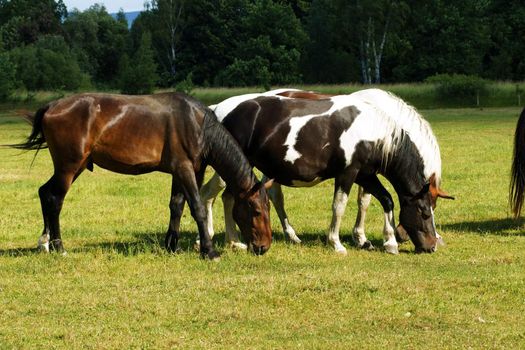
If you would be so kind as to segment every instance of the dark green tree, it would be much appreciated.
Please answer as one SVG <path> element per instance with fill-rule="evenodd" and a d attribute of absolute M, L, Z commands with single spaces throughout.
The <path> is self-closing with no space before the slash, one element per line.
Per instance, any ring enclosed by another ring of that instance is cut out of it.
<path fill-rule="evenodd" d="M 63 25 L 68 43 L 72 47 L 73 51 L 78 57 L 82 70 L 89 73 L 95 81 L 101 84 L 110 86 L 114 83 L 118 69 L 118 63 L 121 56 L 128 50 L 128 33 L 127 22 L 114 18 L 108 14 L 104 6 L 98 5 L 94 5 L 83 12 L 73 11 L 68 17 Z"/>
<path fill-rule="evenodd" d="M 5 48 L 10 49 L 26 44 L 30 44 L 36 42 L 41 35 L 58 35 L 62 34 L 62 30 L 61 23 L 67 15 L 67 10 L 62 0 L 0 0 L 0 31 L 4 32 L 3 37 Z"/>
<path fill-rule="evenodd" d="M 11 60 L 8 54 L 4 52 L 4 53 L 0 52 L 0 100 L 5 100 L 11 93 L 15 87 L 16 82 L 15 79 L 16 68 L 14 64 Z"/>
<path fill-rule="evenodd" d="M 484 55 L 490 43 L 490 29 L 487 23 L 487 8 L 489 1 L 469 0 L 446 0 L 427 2 L 408 0 L 409 8 L 403 34 L 406 44 L 403 50 L 399 50 L 396 63 L 392 65 L 392 76 L 394 81 L 420 81 L 430 76 L 446 73 L 453 74 L 481 75 Z"/>
<path fill-rule="evenodd" d="M 232 18 L 238 27 L 236 35 L 231 39 L 231 63 L 217 75 L 216 83 L 223 85 L 261 85 L 298 83 L 302 80 L 299 66 L 301 55 L 301 48 L 307 39 L 300 22 L 296 17 L 291 7 L 271 0 L 258 0 L 245 2 L 243 8 L 238 8 L 241 13 Z"/>
<path fill-rule="evenodd" d="M 75 90 L 81 87 L 85 87 L 89 85 L 89 78 L 84 74 L 81 71 L 75 56 L 69 48 L 63 37 L 59 36 L 42 36 L 36 43 L 22 47 L 13 49 L 10 53 L 11 58 L 16 66 L 16 79 L 23 84 L 23 86 L 29 90 L 57 90 L 62 89 L 71 90 Z"/>
<path fill-rule="evenodd" d="M 525 79 L 525 7 L 523 1 L 519 0 L 491 0 L 487 12 L 488 25 L 490 28 L 490 43 L 485 55 L 483 63 L 484 71 L 483 75 L 488 78 L 498 80 L 510 80 L 521 81 Z"/>
<path fill-rule="evenodd" d="M 154 54 L 151 42 L 151 35 L 147 32 L 142 35 L 141 42 L 137 50 L 130 60 L 127 55 L 123 55 L 120 61 L 119 76 L 119 83 L 121 92 L 128 94 L 147 94 L 152 93 L 158 80 L 158 75 L 156 71 L 157 66 L 154 60 Z"/>

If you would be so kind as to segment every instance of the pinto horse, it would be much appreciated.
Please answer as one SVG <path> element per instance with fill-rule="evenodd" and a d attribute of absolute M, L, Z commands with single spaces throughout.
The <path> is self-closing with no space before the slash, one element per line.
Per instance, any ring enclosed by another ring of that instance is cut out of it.
<path fill-rule="evenodd" d="M 41 149 L 47 144 L 54 164 L 54 174 L 39 190 L 44 222 L 44 229 L 38 244 L 45 250 L 63 251 L 59 222 L 59 217 L 65 195 L 73 182 L 86 168 L 93 171 L 93 164 L 118 173 L 137 175 L 155 171 L 172 174 L 172 185 L 170 207 L 171 218 L 166 238 L 166 249 L 173 251 L 177 249 L 180 221 L 185 201 L 189 204 L 191 214 L 197 223 L 200 241 L 200 252 L 202 257 L 212 259 L 218 258 L 207 230 L 205 209 L 201 201 L 198 189 L 202 183 L 206 166 L 211 165 L 226 182 L 235 202 L 232 211 L 244 237 L 258 254 L 266 252 L 271 245 L 271 236 L 266 189 L 271 183 L 263 184 L 257 180 L 248 161 L 235 140 L 217 120 L 212 111 L 192 98 L 178 93 L 165 93 L 147 96 L 133 96 L 102 94 L 81 94 L 54 101 L 37 111 L 33 119 L 32 131 L 26 142 L 13 147 L 21 149 Z"/>
<path fill-rule="evenodd" d="M 401 222 L 408 222 L 412 231 L 408 233 L 419 251 L 432 251 L 419 242 L 413 222 L 425 218 L 433 222 L 433 209 L 437 197 L 452 198 L 439 188 L 441 164 L 437 142 L 427 122 L 411 107 L 393 95 L 377 89 L 366 90 L 352 95 L 340 96 L 321 95 L 303 91 L 286 89 L 272 91 L 261 94 L 251 94 L 233 97 L 213 107 L 218 117 L 239 141 L 251 162 L 264 172 L 268 171 L 277 178 L 277 182 L 294 186 L 308 186 L 330 177 L 336 177 L 336 192 L 334 196 L 334 214 L 328 240 L 339 253 L 346 253 L 345 248 L 340 244 L 338 235 L 341 217 L 345 207 L 348 184 L 339 186 L 338 182 L 350 182 L 343 176 L 346 172 L 353 173 L 353 180 L 380 200 L 385 210 L 384 246 L 387 252 L 398 253 L 397 243 L 394 237 L 393 200 L 376 176 L 377 171 L 402 183 L 404 175 L 395 174 L 389 158 L 394 159 L 401 172 L 403 146 L 409 149 L 417 160 L 410 171 L 424 174 L 423 178 L 429 181 L 431 208 L 423 214 L 417 214 L 422 207 L 413 210 L 415 206 L 404 198 L 414 191 L 413 184 L 397 184 L 393 182 L 402 204 Z M 294 234 L 284 211 L 282 193 L 278 184 L 274 183 L 270 196 L 275 205 L 285 232 Z M 372 246 L 364 235 L 364 208 L 359 213 L 354 234 L 355 243 L 361 247 Z M 221 180 L 215 177 L 200 193 L 211 193 L 210 199 L 216 195 L 213 190 Z M 391 138 L 366 128 L 367 121 L 373 127 L 386 128 L 392 132 Z M 229 231 L 233 231 L 231 220 L 226 220 L 227 239 L 236 239 Z M 358 203 L 365 204 L 370 201 L 370 195 L 363 200 L 363 190 Z M 352 157 L 361 157 L 353 164 L 354 159 L 349 159 L 345 152 L 351 152 Z M 293 144 L 298 144 L 308 152 L 298 151 Z M 364 136 L 365 140 L 356 140 L 350 136 Z M 279 166 L 288 173 L 278 175 Z M 324 140 L 324 145 L 318 145 L 319 139 Z M 359 145 L 365 150 L 356 152 Z M 355 122 L 364 130 L 356 129 Z M 314 159 L 319 154 L 322 159 Z M 423 198 L 425 193 L 418 192 Z M 365 153 L 374 153 L 374 157 Z M 354 109 L 360 112 L 351 113 Z M 211 215 L 208 222 L 211 226 Z M 282 140 L 278 141 L 279 134 Z"/>

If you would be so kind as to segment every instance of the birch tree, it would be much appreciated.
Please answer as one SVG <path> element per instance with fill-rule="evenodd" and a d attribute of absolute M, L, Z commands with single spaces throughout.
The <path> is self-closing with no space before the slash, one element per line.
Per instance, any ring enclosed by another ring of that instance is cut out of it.
<path fill-rule="evenodd" d="M 374 9 L 366 8 L 358 1 L 356 1 L 356 12 L 360 15 L 361 21 L 359 32 L 360 50 L 360 63 L 363 83 L 368 84 L 377 83 L 381 83 L 381 64 L 386 43 L 390 28 L 390 24 L 394 6 L 392 0 L 385 2 L 381 2 L 380 7 Z"/>

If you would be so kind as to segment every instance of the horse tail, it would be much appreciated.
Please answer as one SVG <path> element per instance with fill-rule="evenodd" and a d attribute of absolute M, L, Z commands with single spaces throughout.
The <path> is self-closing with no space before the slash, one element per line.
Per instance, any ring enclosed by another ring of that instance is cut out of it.
<path fill-rule="evenodd" d="M 514 141 L 514 148 L 511 174 L 510 191 L 509 200 L 513 214 L 517 218 L 520 214 L 523 206 L 525 186 L 525 108 L 524 108 L 518 120 L 515 132 Z"/>
<path fill-rule="evenodd" d="M 32 124 L 32 130 L 26 141 L 22 143 L 18 144 L 10 145 L 11 147 L 19 149 L 28 150 L 39 150 L 48 146 L 44 144 L 46 141 L 43 133 L 42 124 L 44 116 L 50 107 L 50 105 L 46 105 L 38 110 L 33 116 L 28 115 L 25 119 Z"/>

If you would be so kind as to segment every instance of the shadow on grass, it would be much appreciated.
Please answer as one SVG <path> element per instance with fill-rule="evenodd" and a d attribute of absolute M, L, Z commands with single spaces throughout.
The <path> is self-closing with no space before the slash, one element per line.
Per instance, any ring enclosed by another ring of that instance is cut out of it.
<path fill-rule="evenodd" d="M 40 253 L 39 249 L 35 247 L 36 248 L 16 248 L 4 249 L 0 249 L 0 256 L 4 256 L 17 257 L 32 255 Z"/>
<path fill-rule="evenodd" d="M 298 236 L 302 242 L 301 244 L 307 246 L 323 246 L 327 249 L 332 249 L 327 244 L 327 238 L 326 231 L 318 231 L 316 232 L 303 232 L 298 234 Z M 341 242 L 346 246 L 348 250 L 362 250 L 357 248 L 352 238 L 351 234 L 345 234 L 340 236 Z M 383 240 L 375 238 L 368 237 L 374 248 L 369 253 L 385 253 L 383 246 Z M 399 245 L 399 254 L 415 254 L 414 247 L 410 241 L 400 244 Z M 273 236 L 273 241 L 286 241 L 283 232 L 279 232 Z"/>
<path fill-rule="evenodd" d="M 77 248 L 80 251 L 85 251 L 100 250 L 104 252 L 116 253 L 121 255 L 130 256 L 148 253 L 166 253 L 165 246 L 165 232 L 141 232 L 133 234 L 134 240 L 121 241 L 99 242 L 85 244 Z M 180 233 L 177 253 L 188 253 L 186 252 L 196 253 L 193 247 L 197 236 L 194 232 L 185 231 Z"/>
<path fill-rule="evenodd" d="M 100 241 L 93 243 L 88 242 L 74 247 L 68 246 L 67 237 L 64 243 L 67 252 L 81 252 L 100 251 L 108 253 L 115 253 L 127 256 L 133 256 L 146 253 L 161 254 L 166 254 L 164 243 L 165 237 L 165 232 L 141 232 L 133 234 L 133 240 L 121 241 Z M 198 254 L 194 247 L 198 234 L 192 231 L 184 231 L 180 233 L 178 253 L 189 254 Z M 316 232 L 304 232 L 299 235 L 303 246 L 324 246 L 329 249 L 326 243 L 326 234 L 323 230 Z M 0 249 L 0 256 L 10 256 L 14 257 L 34 255 L 42 252 L 36 247 L 34 248 L 20 248 Z M 225 249 L 225 232 L 215 233 L 213 240 L 215 248 L 220 252 Z M 370 239 L 375 248 L 372 252 L 376 252 L 383 253 L 383 241 L 380 239 Z M 342 242 L 350 249 L 356 249 L 355 245 L 350 235 L 345 235 L 341 237 Z M 400 253 L 405 253 L 414 254 L 413 248 L 410 243 L 400 244 Z M 273 237 L 273 242 L 286 242 L 287 240 L 282 232 L 276 232 Z"/>
<path fill-rule="evenodd" d="M 525 219 L 521 218 L 518 219 L 506 218 L 504 219 L 498 219 L 482 221 L 459 222 L 457 223 L 440 225 L 445 230 L 467 231 L 481 234 L 488 234 L 504 236 L 525 236 L 525 227 L 524 229 Z"/>

